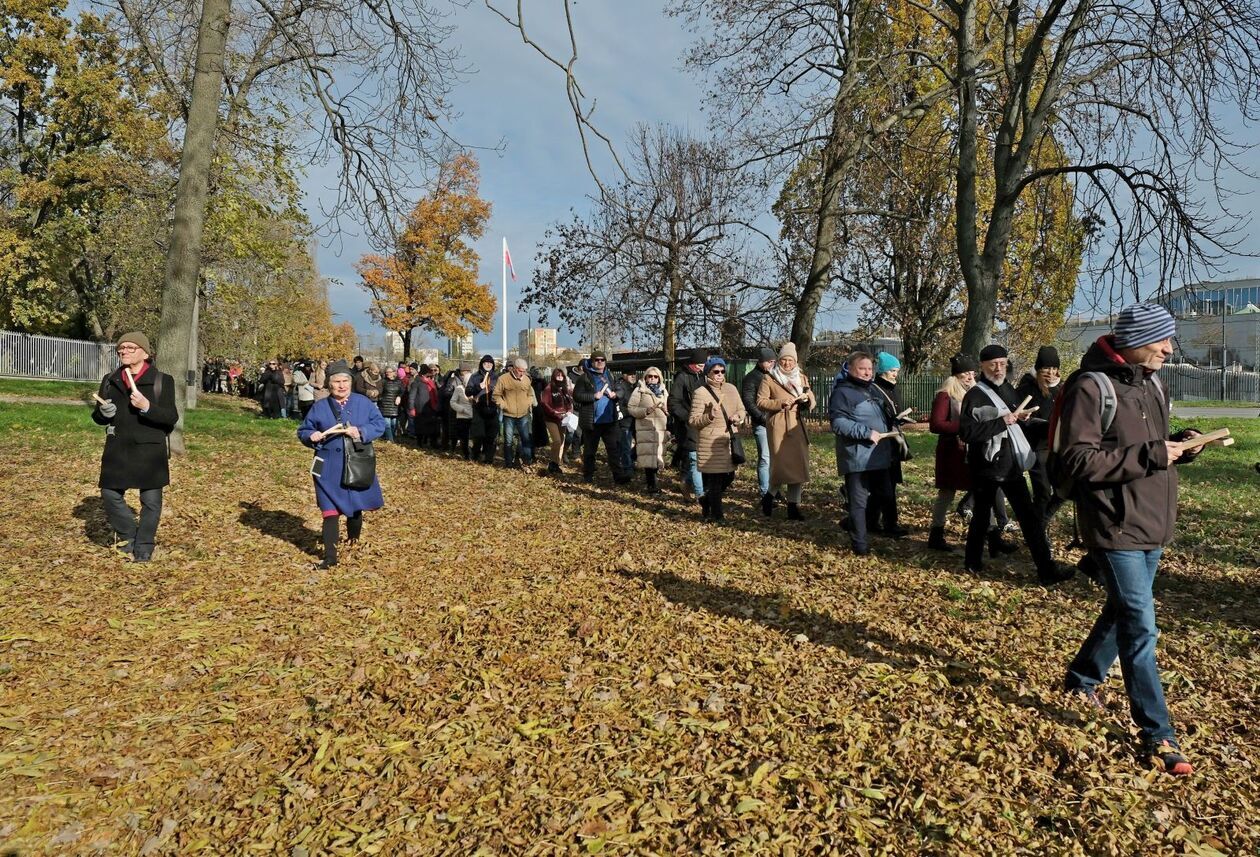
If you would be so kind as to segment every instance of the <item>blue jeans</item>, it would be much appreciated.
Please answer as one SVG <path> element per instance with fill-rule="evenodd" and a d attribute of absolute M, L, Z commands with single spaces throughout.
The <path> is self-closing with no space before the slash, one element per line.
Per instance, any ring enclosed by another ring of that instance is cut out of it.
<path fill-rule="evenodd" d="M 394 417 L 384 417 L 385 432 L 382 436 L 383 440 L 387 442 L 394 442 Z"/>
<path fill-rule="evenodd" d="M 513 417 L 503 416 L 503 423 L 505 435 L 503 454 L 505 465 L 510 467 L 515 466 L 518 454 L 514 440 L 519 440 L 519 458 L 526 464 L 532 464 L 533 460 L 532 433 L 533 427 L 531 414 L 527 413 L 520 417 Z"/>
<path fill-rule="evenodd" d="M 620 433 L 621 472 L 632 475 L 635 468 L 635 450 L 634 446 L 635 436 L 634 424 L 632 420 L 628 426 L 623 424 L 619 427 Z"/>
<path fill-rule="evenodd" d="M 1112 664 L 1119 658 L 1132 719 L 1140 729 L 1143 739 L 1149 742 L 1175 738 L 1155 658 L 1156 641 L 1158 636 L 1152 588 L 1162 549 L 1115 551 L 1091 549 L 1090 554 L 1100 568 L 1107 593 L 1107 599 L 1101 614 L 1079 652 L 1070 665 L 1065 681 L 1068 691 L 1090 692 L 1105 681 Z"/>
<path fill-rule="evenodd" d="M 761 496 L 770 492 L 770 452 L 766 425 L 754 427 L 754 433 L 758 450 L 757 469 L 758 488 Z"/>
<path fill-rule="evenodd" d="M 698 454 L 695 450 L 687 452 L 686 467 L 683 474 L 684 480 L 689 480 L 694 493 L 697 498 L 704 496 L 704 488 L 702 479 L 702 475 L 698 469 Z"/>

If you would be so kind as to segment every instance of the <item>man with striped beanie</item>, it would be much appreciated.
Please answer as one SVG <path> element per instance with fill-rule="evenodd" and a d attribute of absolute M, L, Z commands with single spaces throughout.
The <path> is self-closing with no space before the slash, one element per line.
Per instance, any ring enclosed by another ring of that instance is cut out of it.
<path fill-rule="evenodd" d="M 1085 354 L 1080 368 L 1063 384 L 1062 403 L 1051 428 L 1057 472 L 1072 483 L 1082 537 L 1089 552 L 1081 567 L 1095 571 L 1108 596 L 1099 618 L 1067 672 L 1065 687 L 1100 707 L 1099 694 L 1114 661 L 1119 658 L 1131 715 L 1139 728 L 1145 752 L 1160 769 L 1180 777 L 1194 770 L 1179 748 L 1165 699 L 1155 656 L 1157 635 L 1152 587 L 1163 548 L 1172 540 L 1176 521 L 1177 467 L 1195 456 L 1180 443 L 1197 433 L 1190 429 L 1169 438 L 1170 397 L 1156 375 L 1173 351 L 1175 320 L 1163 306 L 1143 302 L 1122 309 L 1111 334 L 1099 338 Z"/>

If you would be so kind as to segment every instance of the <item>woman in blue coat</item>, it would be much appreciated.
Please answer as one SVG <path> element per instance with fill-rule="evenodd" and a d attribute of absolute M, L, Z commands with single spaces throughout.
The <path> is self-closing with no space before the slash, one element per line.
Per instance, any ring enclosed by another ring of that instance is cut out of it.
<path fill-rule="evenodd" d="M 382 436 L 386 429 L 384 419 L 375 403 L 365 396 L 352 392 L 352 376 L 346 361 L 337 361 L 326 369 L 330 396 L 315 403 L 298 430 L 298 438 L 306 445 L 315 449 L 317 458 L 324 459 L 318 473 L 314 478 L 316 499 L 323 516 L 322 539 L 326 556 L 317 568 L 326 569 L 337 565 L 338 515 L 347 516 L 347 536 L 352 543 L 360 537 L 362 530 L 362 512 L 382 508 L 383 500 L 379 479 L 374 477 L 371 485 L 363 490 L 349 489 L 342 486 L 345 446 L 352 439 L 366 444 Z M 340 423 L 349 426 L 344 434 L 328 432 Z"/>
<path fill-rule="evenodd" d="M 836 437 L 837 472 L 844 478 L 847 497 L 853 550 L 858 555 L 868 555 L 867 508 L 873 494 L 879 500 L 891 493 L 890 469 L 892 462 L 892 441 L 879 437 L 882 433 L 890 431 L 894 415 L 889 413 L 887 398 L 872 386 L 874 375 L 873 357 L 864 352 L 854 352 L 836 377 L 829 401 L 829 415 L 832 430 Z"/>

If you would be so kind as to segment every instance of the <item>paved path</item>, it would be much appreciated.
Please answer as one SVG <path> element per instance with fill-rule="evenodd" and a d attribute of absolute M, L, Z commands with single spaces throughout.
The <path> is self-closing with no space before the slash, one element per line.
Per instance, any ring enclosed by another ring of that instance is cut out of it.
<path fill-rule="evenodd" d="M 0 394 L 0 403 L 27 404 L 77 405 L 84 405 L 87 399 L 78 399 L 47 397 L 25 396 L 6 394 Z"/>
<path fill-rule="evenodd" d="M 1173 416 L 1185 418 L 1254 418 L 1260 415 L 1260 404 L 1244 408 L 1224 407 L 1204 407 L 1184 406 L 1179 403 L 1173 402 Z"/>

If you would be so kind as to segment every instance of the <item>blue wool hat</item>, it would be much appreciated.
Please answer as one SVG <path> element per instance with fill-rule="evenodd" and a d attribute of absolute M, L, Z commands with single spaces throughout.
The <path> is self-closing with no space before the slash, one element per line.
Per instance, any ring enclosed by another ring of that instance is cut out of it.
<path fill-rule="evenodd" d="M 901 368 L 901 364 L 897 357 L 886 351 L 878 353 L 876 360 L 875 369 L 876 374 L 881 374 L 888 371 Z"/>
<path fill-rule="evenodd" d="M 715 355 L 709 357 L 704 364 L 704 374 L 707 375 L 713 366 L 721 366 L 726 369 L 726 361 L 720 356 Z"/>
<path fill-rule="evenodd" d="M 1176 334 L 1176 325 L 1174 317 L 1161 305 L 1144 302 L 1125 307 L 1119 312 L 1114 329 L 1115 348 L 1134 348 L 1171 338 Z"/>

